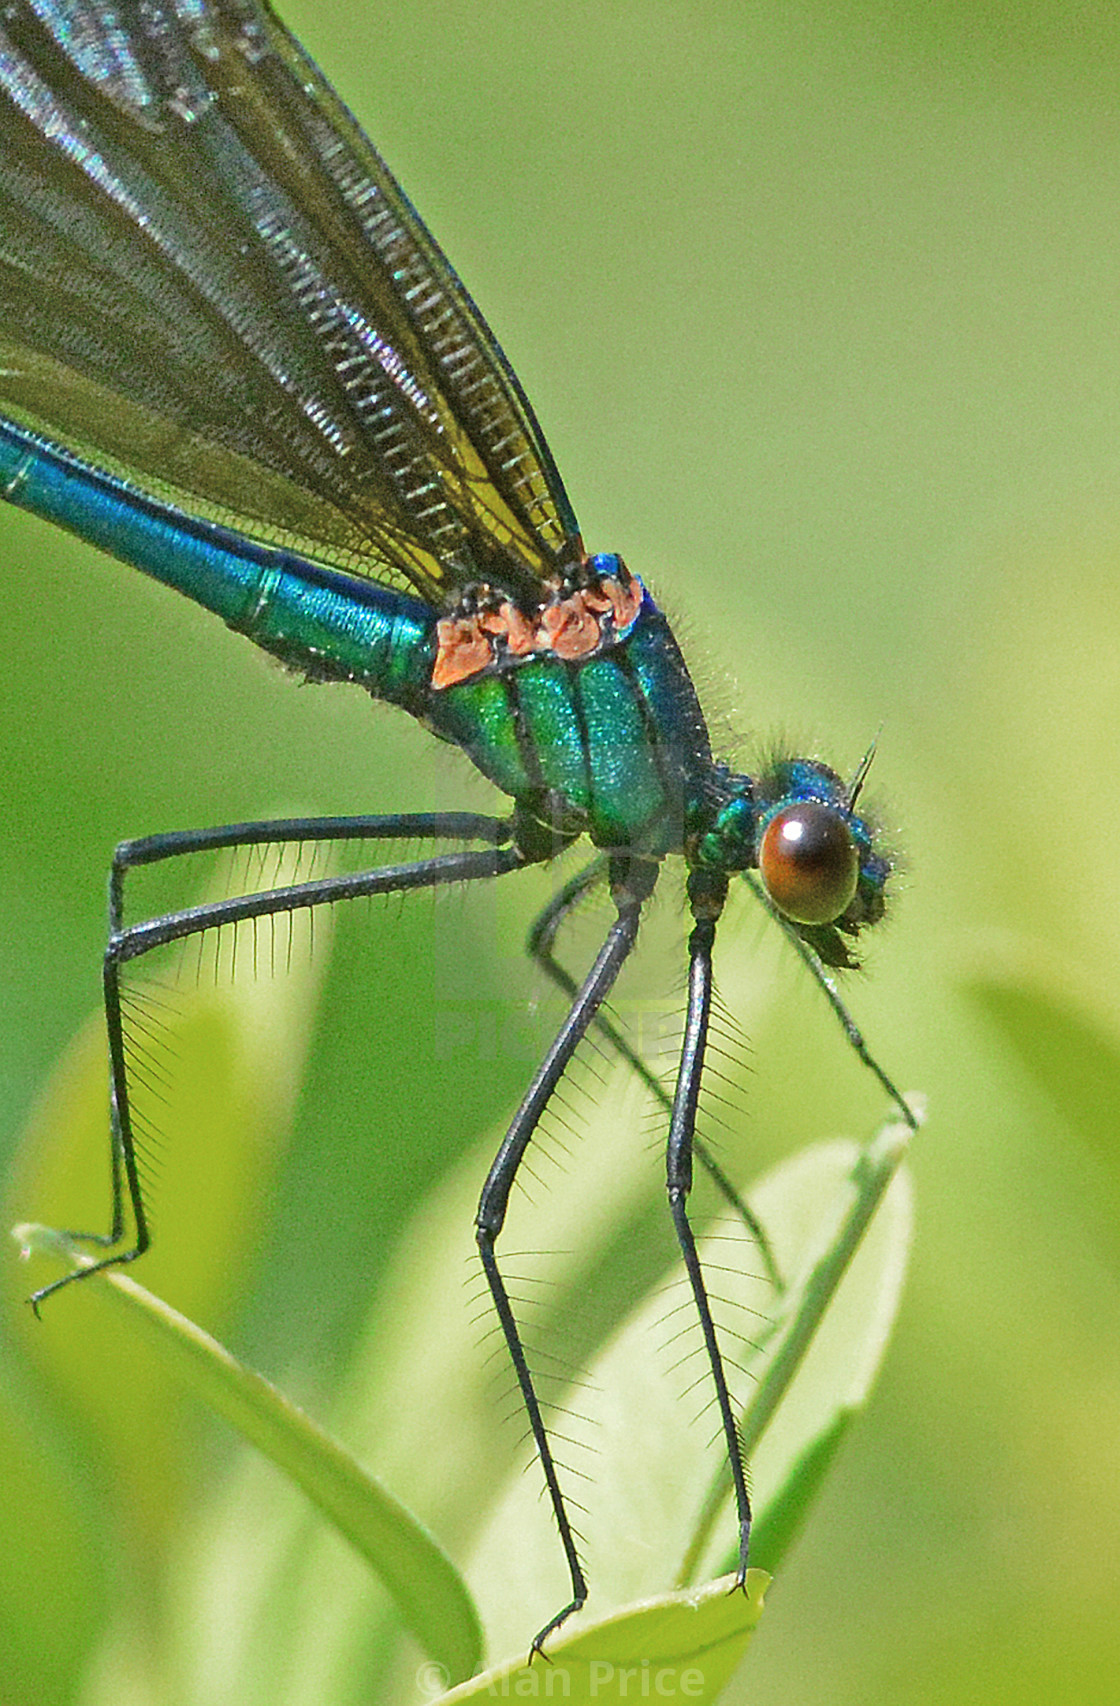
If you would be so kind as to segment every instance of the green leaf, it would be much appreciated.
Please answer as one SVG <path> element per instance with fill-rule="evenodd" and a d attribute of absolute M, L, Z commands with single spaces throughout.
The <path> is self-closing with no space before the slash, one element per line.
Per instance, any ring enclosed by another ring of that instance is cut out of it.
<path fill-rule="evenodd" d="M 481 1632 L 470 1594 L 441 1548 L 419 1522 L 330 1436 L 261 1375 L 243 1366 L 215 1339 L 126 1276 L 109 1271 L 90 1281 L 127 1307 L 130 1320 L 152 1344 L 167 1373 L 190 1390 L 197 1399 L 225 1419 L 290 1478 L 368 1561 L 390 1590 L 405 1623 L 428 1654 L 454 1677 L 469 1676 L 481 1655 Z M 15 1232 L 27 1249 L 57 1243 L 57 1235 L 24 1225 Z"/>
<path fill-rule="evenodd" d="M 709 1706 L 717 1700 L 743 1656 L 763 1610 L 763 1597 L 770 1578 L 763 1571 L 749 1571 L 745 1591 L 737 1590 L 733 1581 L 723 1580 L 700 1589 L 661 1596 L 552 1638 L 547 1644 L 547 1657 L 498 1666 L 439 1697 L 434 1706 L 458 1706 L 462 1703 L 496 1699 L 562 1699 L 573 1704 L 670 1698 Z"/>
<path fill-rule="evenodd" d="M 909 1182 L 895 1173 L 910 1131 L 893 1121 L 864 1150 L 846 1141 L 813 1147 L 776 1170 L 749 1193 L 784 1272 L 796 1277 L 779 1308 L 743 1226 L 724 1214 L 700 1244 L 733 1387 L 746 1407 L 757 1508 L 765 1526 L 771 1506 L 782 1530 L 802 1513 L 826 1464 L 821 1441 L 865 1401 L 897 1308 L 910 1234 Z M 726 1460 L 722 1437 L 709 1407 L 710 1382 L 683 1268 L 676 1263 L 606 1344 L 583 1378 L 560 1397 L 552 1419 L 565 1486 L 573 1499 L 595 1608 L 620 1607 L 656 1591 L 689 1568 L 693 1580 L 723 1573 L 726 1548 L 736 1528 L 726 1500 Z M 494 1650 L 512 1650 L 563 1601 L 564 1581 L 555 1532 L 533 1471 L 524 1474 L 520 1454 L 467 1570 Z"/>
<path fill-rule="evenodd" d="M 774 1491 L 756 1514 L 751 1533 L 751 1555 L 767 1561 L 772 1570 L 776 1570 L 799 1533 L 816 1498 L 834 1462 L 856 1412 L 852 1409 L 837 1408 L 832 1420 L 790 1465 L 786 1478 Z"/>

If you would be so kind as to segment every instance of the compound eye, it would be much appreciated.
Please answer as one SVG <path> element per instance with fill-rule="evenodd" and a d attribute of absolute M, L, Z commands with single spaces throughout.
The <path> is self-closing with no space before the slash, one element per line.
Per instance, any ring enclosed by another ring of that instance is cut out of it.
<path fill-rule="evenodd" d="M 760 874 L 768 894 L 778 908 L 792 921 L 809 925 L 829 924 L 845 912 L 855 895 L 859 874 L 859 857 L 845 819 L 833 807 L 809 799 L 784 808 L 771 819 L 763 835 L 758 858 Z"/>

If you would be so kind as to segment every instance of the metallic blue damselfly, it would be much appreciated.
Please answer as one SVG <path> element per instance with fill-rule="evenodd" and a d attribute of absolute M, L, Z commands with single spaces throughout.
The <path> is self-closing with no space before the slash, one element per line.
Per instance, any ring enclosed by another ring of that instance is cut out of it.
<path fill-rule="evenodd" d="M 512 1184 L 541 1118 L 586 1032 L 597 1028 L 640 1070 L 644 1069 L 603 1009 L 666 861 L 683 860 L 690 917 L 686 1018 L 674 1093 L 667 1101 L 667 1197 L 703 1335 L 737 1500 L 740 1581 L 747 1568 L 750 1505 L 735 1416 L 687 1207 L 711 1010 L 713 943 L 732 877 L 755 873 L 764 899 L 821 983 L 859 1053 L 901 1105 L 833 992 L 826 969 L 854 964 L 849 944 L 882 915 L 891 862 L 858 806 L 866 765 L 849 781 L 815 758 L 787 756 L 751 777 L 718 760 L 680 648 L 649 590 L 618 554 L 590 554 L 532 408 L 477 307 L 376 152 L 297 42 L 258 0 L 13 0 L 0 17 L 0 476 L 6 499 L 66 528 L 199 603 L 306 679 L 354 682 L 458 747 L 513 803 L 504 816 L 433 810 L 393 816 L 241 824 L 124 842 L 114 855 L 104 992 L 110 1056 L 114 1217 L 98 1262 L 41 1289 L 35 1303 L 83 1273 L 136 1258 L 150 1242 L 138 1161 L 122 1005 L 123 969 L 154 949 L 219 927 L 350 899 L 502 876 L 552 859 L 585 836 L 595 851 L 588 867 L 560 889 L 531 930 L 530 951 L 570 999 L 570 1009 L 511 1123 L 483 1187 L 476 1220 L 478 1250 L 529 1420 L 570 1573 L 571 1595 L 533 1640 L 535 1649 L 586 1599 L 587 1587 L 550 1439 L 497 1253 Z M 201 850 L 335 839 L 450 843 L 424 859 L 309 880 L 128 924 L 123 895 L 130 870 Z M 615 915 L 590 970 L 574 980 L 553 954 L 557 932 L 593 886 L 607 885 Z"/>

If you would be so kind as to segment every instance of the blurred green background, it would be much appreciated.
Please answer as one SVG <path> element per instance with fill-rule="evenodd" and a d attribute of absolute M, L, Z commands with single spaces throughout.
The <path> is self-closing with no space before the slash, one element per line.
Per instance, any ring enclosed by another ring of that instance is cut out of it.
<path fill-rule="evenodd" d="M 593 549 L 621 549 L 679 621 L 694 673 L 747 763 L 776 736 L 814 746 L 848 770 L 878 732 L 873 791 L 906 854 L 892 915 L 847 994 L 878 1055 L 902 1086 L 928 1092 L 932 1116 L 915 1149 L 919 1217 L 913 1271 L 886 1371 L 809 1528 L 774 1586 L 762 1630 L 732 1698 L 757 1705 L 1114 1702 L 1120 1695 L 1120 1172 L 1115 965 L 1120 940 L 1120 16 L 1110 4 L 493 4 L 485 0 L 331 6 L 291 0 L 284 13 L 366 125 L 477 297 L 535 403 Z M 96 1005 L 108 852 L 121 835 L 284 812 L 488 806 L 488 788 L 405 720 L 341 689 L 300 691 L 210 617 L 31 519 L 0 513 L 5 686 L 1 695 L 0 1143 L 9 1157 L 51 1066 Z M 455 1159 L 507 1118 L 532 1064 L 534 978 L 515 948 L 543 888 L 374 909 L 340 922 L 289 1154 L 262 1200 L 252 1295 L 222 1300 L 205 1322 L 316 1405 L 331 1394 L 402 1219 Z M 81 1701 L 110 1606 L 148 1591 L 141 1562 L 122 1569 L 111 1488 L 56 1416 L 57 1379 L 19 1312 L 28 1277 L 12 1257 L 5 1267 L 2 1499 L 10 1512 L 0 1595 L 6 1647 L 5 1706 Z M 795 964 L 763 949 L 775 999 L 753 1019 L 738 1176 L 822 1135 L 869 1131 L 882 1105 Z M 749 924 L 722 947 L 725 992 L 761 938 Z M 200 1178 L 196 1260 L 223 1266 Z M 132 1402 L 130 1368 L 105 1362 L 106 1401 Z M 10 1216 L 52 1220 L 68 1212 L 53 1200 L 11 1202 Z M 454 1033 L 473 1004 L 492 1017 L 487 1035 Z M 636 1141 L 655 1212 L 659 1167 Z"/>

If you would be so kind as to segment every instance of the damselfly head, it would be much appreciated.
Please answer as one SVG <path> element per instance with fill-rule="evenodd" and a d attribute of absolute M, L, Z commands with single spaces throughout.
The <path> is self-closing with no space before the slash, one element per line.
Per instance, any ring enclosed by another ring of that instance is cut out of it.
<path fill-rule="evenodd" d="M 853 937 L 883 915 L 885 886 L 893 865 L 890 858 L 876 847 L 874 827 L 853 809 L 856 790 L 829 767 L 813 759 L 781 760 L 757 778 L 726 774 L 724 796 L 707 831 L 695 843 L 695 863 L 727 871 L 757 869 L 765 895 L 777 913 L 807 942 L 827 965 L 841 967 L 855 964 L 842 938 Z"/>

